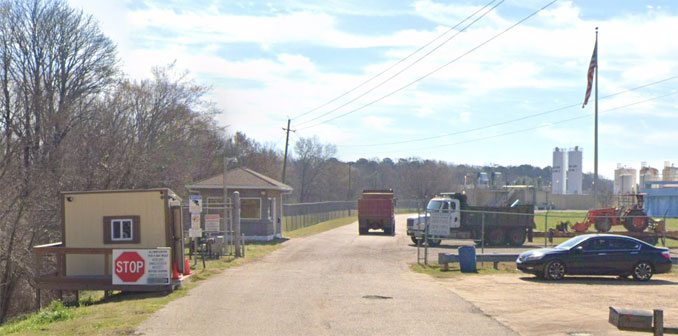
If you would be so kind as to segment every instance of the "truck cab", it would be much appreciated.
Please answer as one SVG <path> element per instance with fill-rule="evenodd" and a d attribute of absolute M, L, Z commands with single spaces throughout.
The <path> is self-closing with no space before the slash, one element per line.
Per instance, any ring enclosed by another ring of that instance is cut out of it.
<path fill-rule="evenodd" d="M 449 236 L 450 232 L 461 227 L 461 200 L 464 198 L 451 194 L 442 194 L 431 199 L 427 205 L 425 213 L 407 218 L 407 233 L 411 236 L 414 243 L 418 243 L 418 236 L 422 236 L 424 232 L 427 220 L 429 224 L 429 244 L 434 245 L 439 244 L 440 239 L 435 237 L 445 237 Z"/>

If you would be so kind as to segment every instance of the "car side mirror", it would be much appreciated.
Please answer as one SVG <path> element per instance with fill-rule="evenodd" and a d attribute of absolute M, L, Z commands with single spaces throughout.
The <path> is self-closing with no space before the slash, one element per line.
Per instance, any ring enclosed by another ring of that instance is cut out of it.
<path fill-rule="evenodd" d="M 572 251 L 576 254 L 582 253 L 583 249 L 583 247 L 582 246 L 578 246 L 572 249 Z"/>

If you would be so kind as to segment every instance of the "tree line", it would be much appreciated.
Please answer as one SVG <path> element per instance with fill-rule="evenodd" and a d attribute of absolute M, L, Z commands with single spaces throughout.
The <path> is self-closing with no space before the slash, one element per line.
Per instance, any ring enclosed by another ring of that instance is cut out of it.
<path fill-rule="evenodd" d="M 71 190 L 133 189 L 167 187 L 185 195 L 184 185 L 222 173 L 222 157 L 236 157 L 241 165 L 280 180 L 283 156 L 274 144 L 261 143 L 243 134 L 218 125 L 215 117 L 220 111 L 206 98 L 207 88 L 189 79 L 188 75 L 171 65 L 154 68 L 150 79 L 132 80 L 122 72 L 114 43 L 102 33 L 94 18 L 70 7 L 62 0 L 0 0 L 0 242 L 0 324 L 12 315 L 34 309 L 34 270 L 32 248 L 36 245 L 60 241 L 60 192 Z M 314 138 L 301 138 L 293 144 L 285 181 L 295 189 L 286 199 L 287 203 L 345 200 L 355 200 L 362 189 L 393 188 L 399 198 L 422 199 L 442 191 L 453 191 L 475 179 L 476 174 L 485 168 L 415 158 L 399 159 L 360 159 L 353 163 L 336 160 L 336 147 Z M 526 184 L 550 180 L 550 169 L 523 165 L 518 167 L 492 167 L 513 183 L 520 181 Z"/>

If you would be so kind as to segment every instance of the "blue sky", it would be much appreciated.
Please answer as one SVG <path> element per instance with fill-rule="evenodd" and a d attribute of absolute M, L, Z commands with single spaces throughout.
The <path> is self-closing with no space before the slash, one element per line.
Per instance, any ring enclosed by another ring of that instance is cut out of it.
<path fill-rule="evenodd" d="M 198 82 L 212 87 L 210 98 L 222 112 L 217 118 L 230 132 L 241 131 L 261 142 L 273 143 L 282 150 L 287 117 L 292 118 L 293 138 L 317 136 L 324 142 L 336 143 L 339 159 L 420 157 L 457 163 L 515 165 L 526 163 L 539 166 L 551 165 L 553 147 L 583 147 L 584 171 L 593 171 L 593 101 L 582 110 L 587 68 L 595 42 L 595 27 L 600 27 L 599 46 L 599 169 L 602 176 L 611 177 L 618 162 L 638 169 L 642 160 L 660 169 L 667 160 L 678 164 L 678 152 L 674 146 L 678 131 L 678 70 L 678 3 L 668 0 L 646 1 L 558 1 L 521 24 L 485 44 L 481 44 L 550 2 L 550 0 L 495 0 L 490 6 L 499 5 L 464 31 L 450 29 L 491 1 L 337 1 L 286 0 L 280 1 L 104 1 L 70 0 L 69 4 L 95 16 L 105 33 L 117 44 L 125 73 L 134 78 L 148 78 L 151 67 L 174 62 Z M 377 78 L 323 108 L 304 114 L 367 81 L 442 34 L 440 39 Z M 664 82 L 609 97 L 604 97 L 668 78 Z M 427 52 L 432 53 L 413 64 Z"/>

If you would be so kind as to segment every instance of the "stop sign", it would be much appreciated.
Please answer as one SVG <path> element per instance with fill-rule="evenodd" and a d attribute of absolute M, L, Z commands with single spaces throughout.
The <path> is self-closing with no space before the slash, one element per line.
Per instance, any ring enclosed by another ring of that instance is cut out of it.
<path fill-rule="evenodd" d="M 136 282 L 144 275 L 145 271 L 145 260 L 136 252 L 132 251 L 130 252 L 125 252 L 121 253 L 119 257 L 114 261 L 114 271 L 117 276 L 124 282 Z"/>

